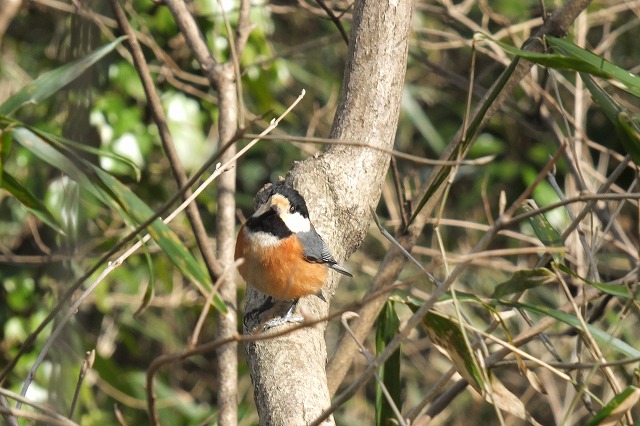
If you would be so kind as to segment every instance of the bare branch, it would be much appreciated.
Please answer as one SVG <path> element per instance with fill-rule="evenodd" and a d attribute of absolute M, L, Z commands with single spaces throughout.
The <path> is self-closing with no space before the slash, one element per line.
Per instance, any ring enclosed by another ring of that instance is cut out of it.
<path fill-rule="evenodd" d="M 339 103 L 330 137 L 337 140 L 350 141 L 364 141 L 378 148 L 391 149 L 394 141 L 405 75 L 413 2 L 378 2 L 356 1 L 348 59 Z M 363 241 L 370 223 L 370 208 L 377 204 L 390 159 L 388 155 L 376 150 L 347 145 L 333 146 L 323 155 L 307 159 L 293 167 L 287 178 L 309 202 L 310 217 L 338 260 L 342 260 L 354 251 Z M 247 345 L 248 358 L 254 382 L 256 403 L 262 424 L 307 424 L 314 420 L 329 403 L 329 392 L 325 373 L 326 349 L 323 325 L 306 329 L 266 342 L 253 342 Z M 299 306 L 311 318 L 326 317 L 329 305 L 314 296 L 300 300 Z M 247 310 L 256 308 L 262 300 L 250 287 L 247 294 Z M 337 281 L 333 275 L 322 293 L 329 301 L 335 292 Z M 287 386 L 282 386 L 282 377 L 287 377 Z M 327 418 L 327 425 L 334 421 Z"/>
<path fill-rule="evenodd" d="M 530 69 L 532 64 L 525 61 L 519 61 L 518 66 L 500 92 L 497 95 L 490 89 L 473 112 L 471 122 L 479 120 L 479 129 L 483 128 L 508 98 L 511 92 Z M 333 358 L 329 361 L 327 372 L 333 393 L 337 390 L 350 366 L 351 362 L 357 351 L 357 347 L 348 337 L 343 337 L 340 342 Z M 548 19 L 536 35 L 540 37 L 545 34 L 564 34 L 567 30 L 568 26 L 575 18 L 590 2 L 586 0 L 570 0 L 561 8 L 554 13 L 552 18 Z M 397 240 L 407 251 L 411 250 L 417 238 L 422 232 L 426 218 L 430 216 L 439 201 L 444 188 L 440 186 L 432 195 L 416 216 L 413 223 L 398 236 Z M 401 251 L 394 248 L 389 251 L 381 264 L 370 291 L 378 291 L 394 282 L 397 278 L 405 264 L 406 260 Z M 374 322 L 381 307 L 382 302 L 369 304 L 358 312 L 360 319 L 354 321 L 353 328 L 355 334 L 361 339 L 365 338 Z M 457 156 L 464 140 L 461 135 L 466 131 L 464 125 L 458 131 L 445 151 L 441 156 L 440 160 L 460 160 L 465 155 Z M 438 179 L 445 179 L 451 171 L 451 166 L 436 166 L 432 172 L 428 180 L 422 187 L 416 199 L 422 199 Z M 527 49 L 538 49 L 537 43 L 527 45 Z M 561 23 L 566 25 L 561 27 Z"/>

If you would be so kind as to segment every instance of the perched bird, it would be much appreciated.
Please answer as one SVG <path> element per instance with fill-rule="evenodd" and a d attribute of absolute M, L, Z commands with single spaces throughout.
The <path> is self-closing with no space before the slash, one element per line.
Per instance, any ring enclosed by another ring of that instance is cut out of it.
<path fill-rule="evenodd" d="M 266 199 L 240 229 L 235 248 L 235 259 L 244 258 L 244 262 L 238 268 L 241 275 L 247 283 L 271 298 L 257 310 L 259 315 L 274 304 L 273 299 L 281 301 L 292 301 L 291 307 L 281 322 L 295 322 L 290 319 L 299 298 L 315 294 L 322 297 L 321 289 L 326 282 L 329 268 L 351 277 L 351 273 L 337 263 L 328 247 L 312 225 L 304 198 L 292 186 L 279 182 L 272 186 L 267 194 Z"/>

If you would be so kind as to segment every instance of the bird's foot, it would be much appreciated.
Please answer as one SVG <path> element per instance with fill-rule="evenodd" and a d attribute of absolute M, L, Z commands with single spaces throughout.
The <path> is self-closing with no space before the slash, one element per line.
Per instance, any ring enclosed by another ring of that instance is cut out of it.
<path fill-rule="evenodd" d="M 249 323 L 255 322 L 259 322 L 259 318 L 261 314 L 269 310 L 274 307 L 275 303 L 275 299 L 270 296 L 265 299 L 262 305 L 250 311 L 245 313 L 243 322 L 246 329 Z"/>
<path fill-rule="evenodd" d="M 283 315 L 274 317 L 263 323 L 260 327 L 263 332 L 272 328 L 287 324 L 298 324 L 304 322 L 304 317 L 294 315 L 296 307 L 297 307 L 298 299 L 292 301 L 285 314 Z M 246 329 L 248 323 L 252 323 L 259 322 L 260 315 L 268 311 L 281 310 L 276 308 L 277 303 L 273 298 L 269 297 L 260 307 L 249 312 L 245 316 L 244 321 Z"/>
<path fill-rule="evenodd" d="M 304 318 L 300 316 L 291 316 L 287 317 L 279 317 L 273 318 L 265 323 L 262 327 L 263 332 L 273 328 L 287 324 L 299 324 L 304 322 Z"/>

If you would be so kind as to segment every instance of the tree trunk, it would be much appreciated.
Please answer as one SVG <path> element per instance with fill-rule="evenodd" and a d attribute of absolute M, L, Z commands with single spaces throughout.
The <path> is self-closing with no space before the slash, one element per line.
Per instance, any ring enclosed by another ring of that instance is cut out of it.
<path fill-rule="evenodd" d="M 391 149 L 394 142 L 404 82 L 413 1 L 358 0 L 355 4 L 347 65 L 339 105 L 330 137 L 347 142 L 365 143 L 378 148 Z M 357 249 L 365 237 L 371 218 L 370 208 L 377 206 L 390 157 L 379 150 L 347 146 L 333 146 L 325 154 L 294 165 L 287 178 L 302 194 L 307 201 L 311 219 L 337 259 L 342 261 Z M 324 335 L 326 323 L 321 323 L 316 326 L 302 329 L 279 337 L 247 344 L 248 359 L 254 384 L 254 394 L 262 425 L 300 425 L 310 423 L 330 405 L 325 369 L 327 356 Z M 314 319 L 328 316 L 329 304 L 337 284 L 337 277 L 333 273 L 323 291 L 326 302 L 315 296 L 305 298 L 299 302 L 299 310 L 308 318 Z M 245 312 L 255 309 L 263 300 L 260 294 L 249 287 Z M 324 424 L 334 424 L 331 416 Z M 256 325 L 248 323 L 248 329 Z"/>

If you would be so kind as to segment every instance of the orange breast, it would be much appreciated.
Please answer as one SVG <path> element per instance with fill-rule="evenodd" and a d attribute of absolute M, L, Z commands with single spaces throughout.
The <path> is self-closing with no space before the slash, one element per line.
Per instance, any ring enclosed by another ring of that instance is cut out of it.
<path fill-rule="evenodd" d="M 278 245 L 271 247 L 250 247 L 244 233 L 243 227 L 238 236 L 235 251 L 235 259 L 242 257 L 246 260 L 238 269 L 240 273 L 247 283 L 258 290 L 279 300 L 288 300 L 318 293 L 327 280 L 328 269 L 326 265 L 308 262 L 302 257 L 303 250 L 299 240 L 293 236 L 285 239 Z"/>

